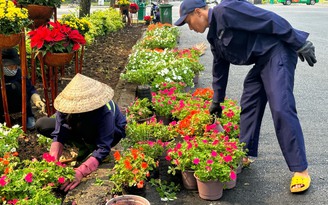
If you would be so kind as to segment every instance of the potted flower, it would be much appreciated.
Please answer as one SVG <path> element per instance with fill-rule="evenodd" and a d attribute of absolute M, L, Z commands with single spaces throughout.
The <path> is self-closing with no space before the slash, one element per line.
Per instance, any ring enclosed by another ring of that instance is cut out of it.
<path fill-rule="evenodd" d="M 85 36 L 86 33 L 89 32 L 90 29 L 92 25 L 90 21 L 85 17 L 80 18 L 73 14 L 63 14 L 60 20 L 58 21 L 62 24 L 64 24 L 68 26 L 73 29 L 78 30 L 81 35 Z"/>
<path fill-rule="evenodd" d="M 68 25 L 61 24 L 58 22 L 49 22 L 49 26 L 42 26 L 36 29 L 29 32 L 28 34 L 31 40 L 31 47 L 36 54 L 40 53 L 44 56 L 44 60 L 47 65 L 57 66 L 61 66 L 66 64 L 70 62 L 73 57 L 74 52 L 78 50 L 80 46 L 86 44 L 85 38 L 80 34 L 78 30 L 71 29 Z"/>
<path fill-rule="evenodd" d="M 149 25 L 152 19 L 152 17 L 148 15 L 146 15 L 145 17 L 144 15 L 144 20 L 146 25 Z"/>
<path fill-rule="evenodd" d="M 0 47 L 3 48 L 10 48 L 16 45 L 20 42 L 21 37 L 20 35 L 22 32 L 24 27 L 27 27 L 31 22 L 28 18 L 28 11 L 25 9 L 21 9 L 16 7 L 12 1 L 0 0 Z"/>
<path fill-rule="evenodd" d="M 152 108 L 152 104 L 147 97 L 142 99 L 136 98 L 136 100 L 129 106 L 128 107 L 126 111 L 127 120 L 129 121 L 133 121 L 142 122 L 149 120 L 150 118 L 153 114 Z"/>
<path fill-rule="evenodd" d="M 117 4 L 122 12 L 124 10 L 129 10 L 130 2 L 129 0 L 117 0 Z"/>
<path fill-rule="evenodd" d="M 150 156 L 144 154 L 141 148 L 137 149 L 135 148 L 131 148 L 121 153 L 117 151 L 114 153 L 115 163 L 113 168 L 113 172 L 110 177 L 110 181 L 115 185 L 111 190 L 112 193 L 120 193 L 124 192 L 131 193 L 132 189 L 138 190 L 136 194 L 140 193 L 141 189 L 143 189 L 145 185 L 145 181 L 149 175 L 149 171 L 153 170 L 156 165 L 154 159 Z"/>

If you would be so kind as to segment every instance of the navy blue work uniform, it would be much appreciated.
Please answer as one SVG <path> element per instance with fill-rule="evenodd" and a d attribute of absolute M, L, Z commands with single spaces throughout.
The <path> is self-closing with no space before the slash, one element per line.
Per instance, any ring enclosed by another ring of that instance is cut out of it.
<path fill-rule="evenodd" d="M 214 57 L 213 66 L 213 84 L 214 94 L 213 101 L 219 102 L 223 102 L 225 98 L 229 72 L 229 67 L 231 63 L 237 65 L 248 65 L 255 64 L 246 77 L 244 83 L 244 88 L 241 100 L 240 133 L 240 141 L 246 143 L 246 147 L 249 151 L 248 155 L 256 157 L 258 154 L 258 147 L 260 128 L 266 104 L 268 101 L 270 107 L 275 129 L 279 144 L 290 170 L 294 172 L 299 172 L 305 170 L 308 166 L 306 157 L 303 133 L 298 119 L 293 91 L 295 70 L 297 62 L 297 50 L 304 45 L 309 34 L 305 32 L 294 29 L 285 19 L 274 13 L 255 6 L 247 1 L 239 0 L 223 0 L 221 4 L 209 10 L 209 30 L 207 38 L 211 45 L 211 49 Z"/>
<path fill-rule="evenodd" d="M 83 113 L 75 114 L 71 115 L 77 118 L 74 120 L 69 119 L 69 114 L 62 113 L 58 111 L 56 113 L 56 118 L 51 118 L 45 117 L 38 120 L 36 124 L 36 128 L 39 133 L 63 144 L 73 144 L 79 148 L 79 154 L 83 151 L 80 157 L 78 156 L 78 161 L 85 159 L 90 153 L 100 162 L 101 162 L 109 155 L 111 148 L 115 146 L 121 139 L 126 137 L 125 130 L 126 123 L 127 123 L 125 115 L 123 115 L 118 106 L 112 101 L 95 110 Z M 86 153 L 86 157 L 82 155 Z"/>

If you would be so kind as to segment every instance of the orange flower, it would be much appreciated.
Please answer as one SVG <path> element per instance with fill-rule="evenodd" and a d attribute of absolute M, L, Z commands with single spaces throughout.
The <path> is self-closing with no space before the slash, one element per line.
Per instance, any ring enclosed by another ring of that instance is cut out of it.
<path fill-rule="evenodd" d="M 3 162 L 3 166 L 4 164 L 5 166 L 9 164 L 9 161 L 7 160 L 3 160 L 2 164 Z"/>
<path fill-rule="evenodd" d="M 142 162 L 141 166 L 144 170 L 145 169 L 148 167 L 148 164 L 145 162 Z"/>
<path fill-rule="evenodd" d="M 114 153 L 114 157 L 116 161 L 119 161 L 121 157 L 120 153 L 118 152 L 120 151 L 117 151 Z"/>
<path fill-rule="evenodd" d="M 6 167 L 4 171 L 5 176 L 6 175 L 10 172 L 10 168 L 8 167 Z"/>
<path fill-rule="evenodd" d="M 17 153 L 19 152 L 15 152 L 11 155 L 16 156 L 20 155 Z"/>
<path fill-rule="evenodd" d="M 136 175 L 139 171 L 138 169 L 135 169 L 131 172 Z"/>
<path fill-rule="evenodd" d="M 132 166 L 129 160 L 127 158 L 124 162 L 126 168 L 130 170 L 132 169 Z"/>
<path fill-rule="evenodd" d="M 143 188 L 144 184 L 144 181 L 139 181 L 137 185 L 137 188 Z"/>

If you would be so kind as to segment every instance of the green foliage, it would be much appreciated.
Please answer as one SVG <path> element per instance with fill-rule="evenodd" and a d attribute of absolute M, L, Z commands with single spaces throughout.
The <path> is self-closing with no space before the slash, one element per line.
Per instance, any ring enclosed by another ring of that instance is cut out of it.
<path fill-rule="evenodd" d="M 133 120 L 136 121 L 143 119 L 149 118 L 153 113 L 152 109 L 152 104 L 147 97 L 142 99 L 137 99 L 129 106 L 128 106 L 126 114 L 128 122 Z"/>
<path fill-rule="evenodd" d="M 6 127 L 6 125 L 0 123 L 0 156 L 2 156 L 7 152 L 15 152 L 18 147 L 18 137 L 23 134 L 23 130 L 17 125 L 15 125 L 11 128 Z"/>
<path fill-rule="evenodd" d="M 55 159 L 47 153 L 44 153 L 42 161 L 32 160 L 26 160 L 24 161 L 8 173 L 1 176 L 0 179 L 1 186 L 0 187 L 0 195 L 4 197 L 7 200 L 17 200 L 20 202 L 17 204 L 47 204 L 46 201 L 53 203 L 53 202 L 60 202 L 60 199 L 56 199 L 56 197 L 50 192 L 55 188 L 60 186 L 68 180 L 73 180 L 75 175 L 75 171 L 71 167 L 67 167 L 58 162 L 55 162 Z M 59 204 L 61 203 L 54 203 Z"/>
<path fill-rule="evenodd" d="M 113 8 L 108 8 L 110 9 L 103 10 L 99 10 L 95 11 L 88 17 L 86 17 L 87 20 L 91 22 L 92 25 L 89 32 L 85 35 L 87 36 L 89 35 L 93 37 L 93 38 L 97 36 L 103 36 L 109 33 L 114 32 L 124 27 L 124 24 L 122 23 L 121 14 Z"/>
<path fill-rule="evenodd" d="M 38 137 L 37 142 L 38 140 L 39 145 L 47 147 L 47 150 L 50 150 L 51 142 L 52 144 L 52 139 L 51 139 L 40 134 L 38 134 L 37 137 Z"/>
<path fill-rule="evenodd" d="M 178 183 L 177 185 L 173 182 L 168 183 L 167 181 L 159 179 L 151 179 L 150 182 L 151 185 L 155 187 L 156 187 L 156 191 L 158 192 L 160 196 L 162 201 L 171 201 L 177 199 L 176 194 L 176 193 L 180 191 L 180 186 Z"/>

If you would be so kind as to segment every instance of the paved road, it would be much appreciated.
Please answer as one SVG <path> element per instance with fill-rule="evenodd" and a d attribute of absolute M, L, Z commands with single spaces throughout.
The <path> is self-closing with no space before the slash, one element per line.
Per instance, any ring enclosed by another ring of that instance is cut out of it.
<path fill-rule="evenodd" d="M 328 85 L 327 74 L 328 59 L 326 57 L 328 50 L 328 40 L 327 36 L 328 30 L 328 5 L 320 5 L 318 4 L 314 6 L 300 5 L 282 6 L 284 5 L 260 5 L 260 7 L 273 11 L 288 19 L 293 26 L 298 29 L 310 32 L 310 39 L 316 47 L 316 52 L 318 63 L 312 68 L 305 63 L 299 62 L 297 66 L 295 81 L 295 95 L 297 103 L 298 112 L 304 132 L 310 171 L 312 176 L 312 187 L 305 193 L 301 195 L 294 195 L 289 192 L 289 187 L 290 179 L 292 175 L 289 171 L 282 155 L 276 139 L 269 109 L 267 109 L 263 119 L 260 142 L 259 156 L 249 169 L 244 170 L 238 177 L 237 187 L 232 190 L 224 191 L 223 197 L 219 201 L 211 202 L 201 200 L 196 192 L 189 192 L 183 191 L 178 195 L 178 199 L 167 204 L 185 204 L 194 205 L 199 204 L 246 205 L 282 205 L 297 204 L 302 205 L 317 204 L 321 205 L 328 204 L 328 199 L 327 195 L 328 189 L 328 176 L 327 172 L 328 166 L 328 136 L 327 138 L 328 130 L 327 122 L 328 111 L 325 106 L 328 105 L 327 92 Z M 231 66 L 230 77 L 227 92 L 227 97 L 239 100 L 241 94 L 243 79 L 251 66 Z M 186 48 L 200 42 L 206 42 L 206 34 L 198 34 L 189 30 L 187 26 L 183 26 L 181 29 L 180 48 Z M 205 54 L 200 61 L 205 65 L 206 69 L 199 81 L 199 86 L 204 87 L 211 86 L 211 68 L 212 56 L 208 48 Z M 160 202 L 157 193 L 153 190 L 149 190 L 147 197 L 151 202 L 151 204 L 165 204 L 165 202 Z M 173 6 L 172 17 L 174 22 L 178 17 L 178 8 L 179 2 L 172 2 Z M 68 8 L 61 8 L 58 12 L 59 16 L 61 12 Z"/>

